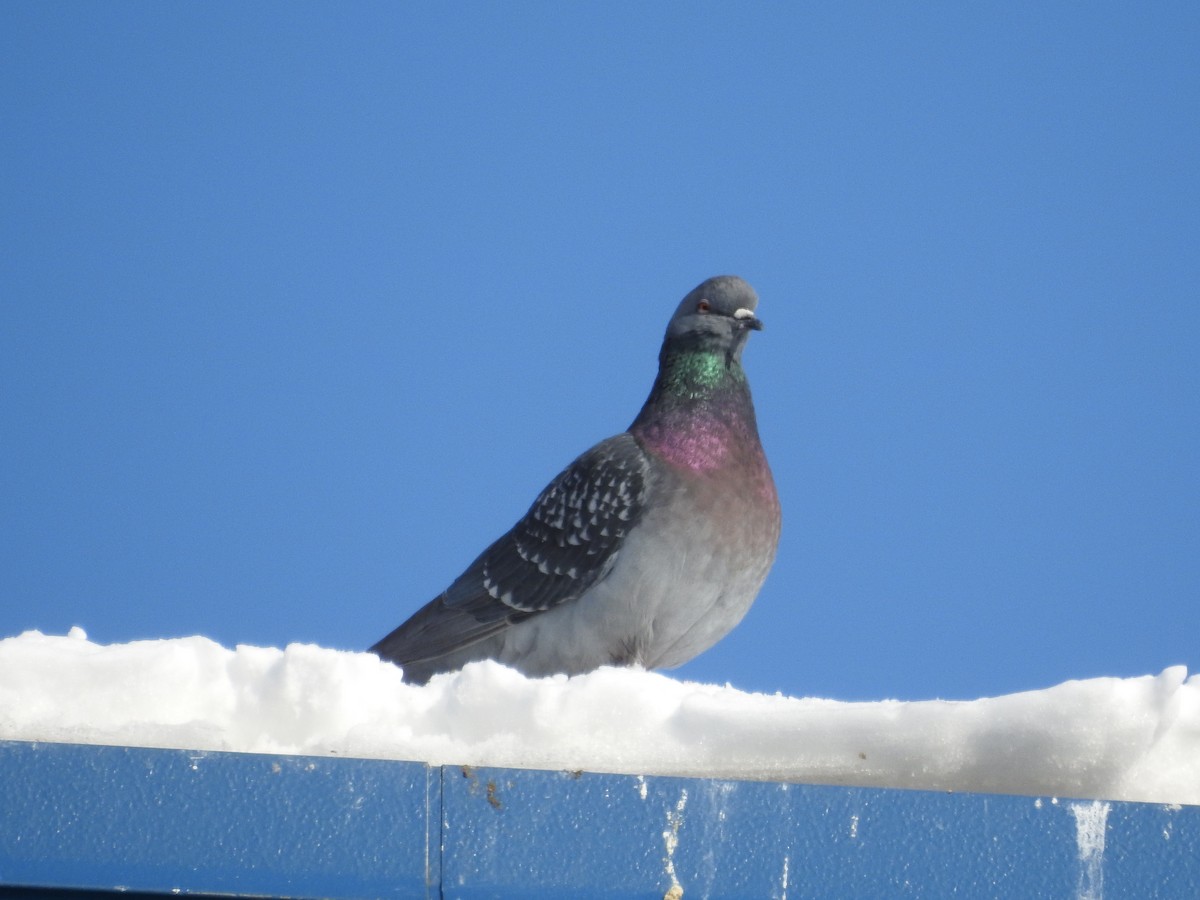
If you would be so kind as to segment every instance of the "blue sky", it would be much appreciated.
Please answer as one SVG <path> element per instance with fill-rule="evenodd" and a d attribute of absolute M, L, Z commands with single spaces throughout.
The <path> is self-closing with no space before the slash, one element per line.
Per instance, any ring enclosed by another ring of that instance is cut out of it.
<path fill-rule="evenodd" d="M 1039 687 L 1076 677 L 1141 674 L 1179 663 L 1200 669 L 1200 174 L 1200 7 L 1049 4 L 469 4 L 5 3 L 0 12 L 0 635 L 81 626 L 103 643 L 204 633 L 220 642 L 365 648 L 442 589 L 581 450 L 628 425 L 650 388 L 663 326 L 681 295 L 710 274 L 739 273 L 758 289 L 766 330 L 752 338 L 745 359 L 785 511 L 779 559 L 755 607 L 734 634 L 678 674 L 750 689 L 850 699 L 972 697 Z"/>

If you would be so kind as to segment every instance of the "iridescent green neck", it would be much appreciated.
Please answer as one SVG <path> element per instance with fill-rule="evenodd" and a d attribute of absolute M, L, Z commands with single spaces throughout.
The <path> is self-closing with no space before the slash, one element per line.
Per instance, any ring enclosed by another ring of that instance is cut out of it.
<path fill-rule="evenodd" d="M 648 449 L 674 464 L 695 471 L 712 471 L 739 461 L 757 465 L 762 458 L 753 408 L 746 376 L 738 360 L 720 352 L 691 349 L 662 355 L 658 376 L 647 402 L 629 430 Z"/>
<path fill-rule="evenodd" d="M 648 408 L 655 401 L 669 406 L 707 400 L 726 392 L 745 390 L 746 376 L 738 360 L 729 358 L 725 353 L 697 349 L 662 355 L 658 376 L 647 404 Z"/>

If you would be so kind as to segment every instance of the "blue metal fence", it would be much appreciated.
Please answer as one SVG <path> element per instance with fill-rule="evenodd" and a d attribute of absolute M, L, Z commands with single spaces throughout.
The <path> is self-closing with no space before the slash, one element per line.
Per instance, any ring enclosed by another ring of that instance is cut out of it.
<path fill-rule="evenodd" d="M 0 896 L 94 896 L 75 892 L 310 897 L 654 897 L 827 897 L 1200 898 L 1200 807 L 677 778 L 430 766 L 403 762 L 10 742 L 0 742 Z"/>

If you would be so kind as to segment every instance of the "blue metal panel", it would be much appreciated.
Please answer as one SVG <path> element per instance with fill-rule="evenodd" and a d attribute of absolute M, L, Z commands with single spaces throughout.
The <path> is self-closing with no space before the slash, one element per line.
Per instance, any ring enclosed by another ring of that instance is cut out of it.
<path fill-rule="evenodd" d="M 439 771 L 418 763 L 68 745 L 0 742 L 0 885 L 132 890 L 163 893 L 178 891 L 286 896 L 423 897 L 437 894 Z"/>
<path fill-rule="evenodd" d="M 884 897 L 1139 898 L 1195 898 L 1200 896 L 1200 808 L 1040 800 L 1034 798 L 665 778 L 639 778 L 493 769 L 447 770 L 443 792 L 445 897 L 770 897 L 805 898 Z M 1080 836 L 1079 819 L 1099 824 L 1104 844 Z"/>
<path fill-rule="evenodd" d="M 1200 808 L 744 782 L 449 767 L 437 770 L 415 763 L 0 742 L 0 899 L 24 895 L 23 888 L 340 898 L 416 896 L 477 897 L 840 897 L 1200 898 Z"/>

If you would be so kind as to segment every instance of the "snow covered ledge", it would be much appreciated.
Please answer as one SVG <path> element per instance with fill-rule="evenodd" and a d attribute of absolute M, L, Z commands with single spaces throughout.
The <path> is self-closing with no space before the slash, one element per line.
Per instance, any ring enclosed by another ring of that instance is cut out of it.
<path fill-rule="evenodd" d="M 875 702 L 859 703 L 755 694 L 628 669 L 607 669 L 583 676 L 530 680 L 495 663 L 474 664 L 422 687 L 403 684 L 398 669 L 368 655 L 295 644 L 283 649 L 242 646 L 230 650 L 202 637 L 103 646 L 90 642 L 77 627 L 67 637 L 29 633 L 0 641 L 0 739 L 403 760 L 441 764 L 720 778 L 1200 805 L 1200 679 L 1175 666 L 1156 676 L 1075 680 L 1043 690 L 972 701 Z"/>
<path fill-rule="evenodd" d="M 415 688 L 372 656 L 305 646 L 226 649 L 202 637 L 99 646 L 75 629 L 65 638 L 32 633 L 0 641 L 0 898 L 20 886 L 333 896 L 456 894 L 522 895 L 535 887 L 561 895 L 630 893 L 819 896 L 853 885 L 857 895 L 886 895 L 916 885 L 921 895 L 1102 896 L 1189 896 L 1200 879 L 1200 806 L 1200 753 L 1200 683 L 1178 666 L 1156 676 L 1071 682 L 1046 690 L 968 702 L 856 703 L 757 695 L 630 670 L 604 670 L 582 677 L 529 680 L 500 666 L 481 663 Z"/>

